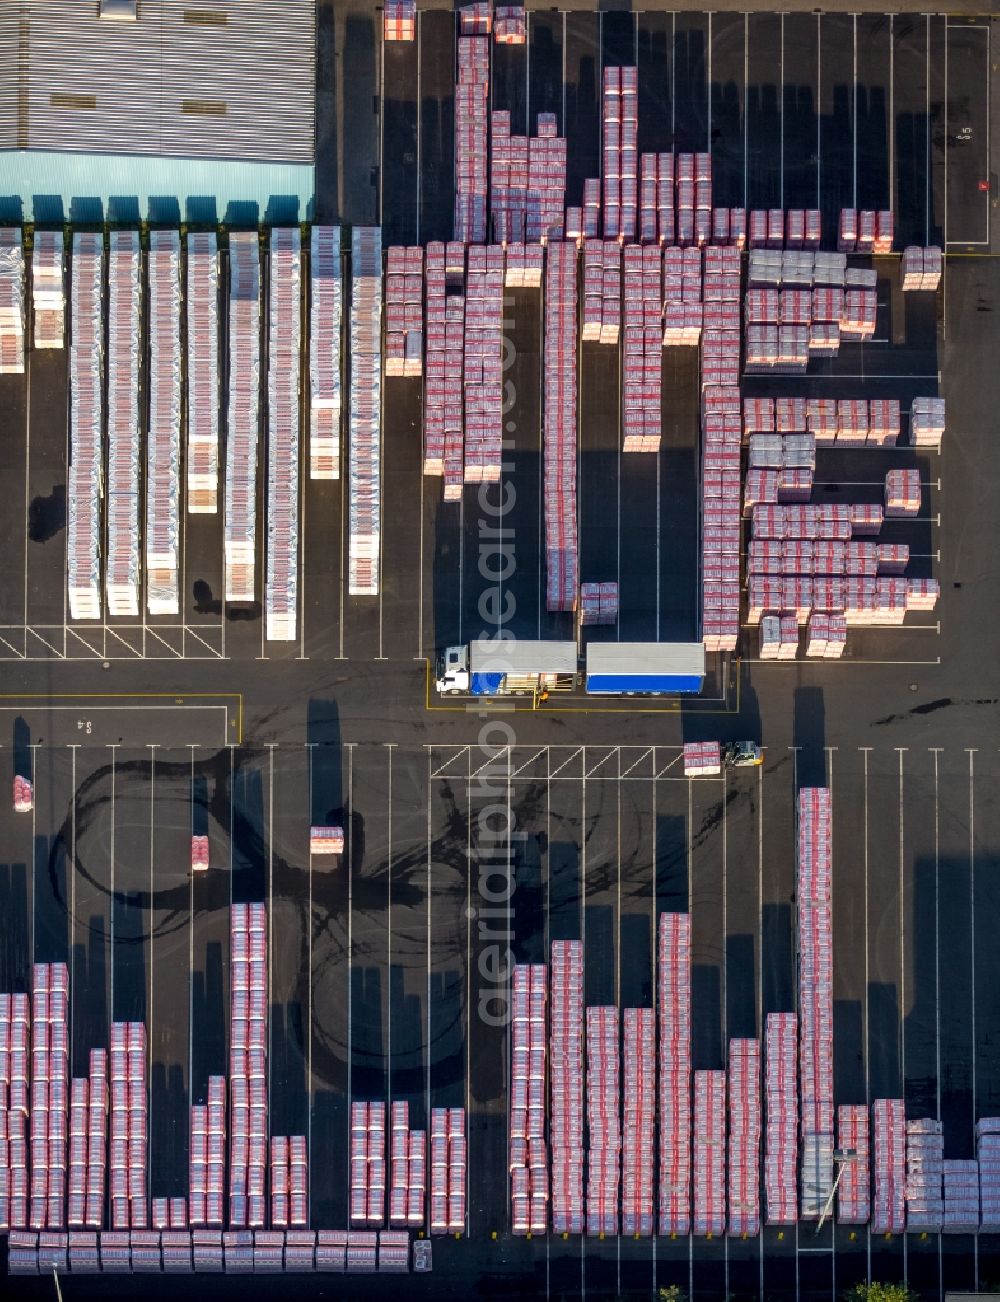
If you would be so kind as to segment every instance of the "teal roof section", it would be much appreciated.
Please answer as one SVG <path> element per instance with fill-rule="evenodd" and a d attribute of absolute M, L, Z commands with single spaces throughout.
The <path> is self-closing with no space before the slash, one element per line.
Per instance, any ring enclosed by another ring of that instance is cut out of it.
<path fill-rule="evenodd" d="M 313 219 L 315 167 L 296 164 L 36 151 L 0 151 L 0 221 L 49 224 L 121 222 L 132 224 L 144 220 L 165 224 L 225 224 L 233 226 L 254 226 L 260 223 L 291 223 Z"/>

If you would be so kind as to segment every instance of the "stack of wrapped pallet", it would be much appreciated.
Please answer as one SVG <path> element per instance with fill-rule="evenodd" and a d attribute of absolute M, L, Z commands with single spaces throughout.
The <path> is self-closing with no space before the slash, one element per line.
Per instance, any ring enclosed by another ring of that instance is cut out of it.
<path fill-rule="evenodd" d="M 21 228 L 0 228 L 0 374 L 24 373 L 24 263 Z"/>
<path fill-rule="evenodd" d="M 903 292 L 922 291 L 936 291 L 940 283 L 943 261 L 941 247 L 933 246 L 924 247 L 916 246 L 907 246 L 904 250 L 902 260 L 902 288 Z"/>
<path fill-rule="evenodd" d="M 65 322 L 64 265 L 64 240 L 62 231 L 35 231 L 32 255 L 32 300 L 34 315 L 33 342 L 35 349 L 63 348 L 64 344 Z"/>

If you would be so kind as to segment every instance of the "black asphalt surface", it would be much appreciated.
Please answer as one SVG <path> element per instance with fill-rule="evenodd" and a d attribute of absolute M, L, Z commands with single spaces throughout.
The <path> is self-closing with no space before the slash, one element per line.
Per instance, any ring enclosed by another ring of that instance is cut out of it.
<path fill-rule="evenodd" d="M 469 1237 L 435 1242 L 435 1276 L 406 1282 L 414 1296 L 645 1296 L 675 1281 L 692 1297 L 831 1298 L 861 1278 L 906 1278 L 925 1299 L 1000 1278 L 996 1236 L 873 1237 L 838 1226 L 773 1229 L 748 1242 L 513 1239 L 506 1233 L 506 1033 L 478 1015 L 495 990 L 481 961 L 492 928 L 509 933 L 517 961 L 542 961 L 553 938 L 584 940 L 587 1002 L 651 1005 L 657 912 L 690 908 L 693 926 L 694 1066 L 723 1067 L 729 1037 L 760 1034 L 766 1013 L 794 1008 L 794 790 L 805 783 L 833 787 L 835 1096 L 838 1103 L 902 1095 L 909 1115 L 941 1116 L 948 1157 L 973 1156 L 975 1118 L 1000 1112 L 998 889 L 997 615 L 1000 587 L 994 556 L 997 267 L 987 226 L 987 27 L 928 16 L 532 12 L 528 47 L 493 52 L 494 105 L 511 109 L 514 130 L 550 110 L 570 136 L 570 202 L 598 170 L 600 67 L 639 60 L 641 149 L 712 147 L 719 203 L 821 205 L 828 237 L 840 206 L 895 204 L 898 243 L 946 237 L 953 252 L 940 296 L 901 299 L 896 261 L 880 261 L 877 339 L 797 378 L 748 381 L 748 393 L 889 397 L 943 391 L 950 413 L 943 454 L 823 452 L 818 491 L 874 501 L 888 466 L 917 465 L 928 483 L 922 520 L 892 527 L 943 585 L 938 611 L 917 630 L 854 630 L 842 664 L 764 664 L 712 665 L 717 699 L 655 713 L 554 699 L 544 709 L 480 714 L 426 696 L 425 654 L 481 631 L 478 492 L 450 505 L 420 472 L 420 383 L 392 378 L 385 385 L 383 598 L 346 597 L 343 484 L 305 485 L 302 640 L 262 646 L 260 618 L 222 609 L 221 517 L 186 517 L 183 625 L 64 631 L 66 354 L 32 353 L 29 378 L 0 377 L 7 557 L 0 583 L 5 710 L 0 716 L 0 786 L 32 764 L 37 808 L 25 817 L 0 804 L 0 984 L 26 990 L 32 958 L 71 962 L 73 1072 L 116 1018 L 144 1017 L 150 1034 L 151 1193 L 182 1194 L 187 1181 L 187 1111 L 227 1063 L 230 902 L 265 898 L 272 932 L 269 1003 L 271 1132 L 309 1134 L 312 1223 L 345 1225 L 349 1099 L 407 1099 L 414 1126 L 436 1105 L 469 1107 Z M 422 10 L 418 43 L 382 49 L 375 18 L 321 19 L 319 212 L 325 220 L 384 220 L 387 240 L 447 238 L 452 218 L 454 16 Z M 620 580 L 624 637 L 689 638 L 697 620 L 697 358 L 693 349 L 665 351 L 661 456 L 620 455 L 618 349 L 581 346 L 581 577 Z M 516 571 L 508 579 L 518 636 L 572 637 L 571 619 L 546 613 L 542 588 L 540 294 L 520 289 L 508 302 Z M 768 748 L 764 769 L 690 784 L 679 776 L 680 741 L 757 736 Z M 482 821 L 497 800 L 512 811 L 498 859 L 513 885 L 502 920 L 485 910 L 496 852 Z M 309 823 L 344 823 L 345 859 L 308 858 Z M 211 870 L 192 880 L 187 861 L 192 830 L 210 836 Z M 115 1285 L 124 1295 L 165 1296 L 172 1283 L 144 1278 Z M 385 1296 L 384 1280 L 351 1280 L 352 1296 Z M 275 1285 L 239 1280 L 240 1294 L 271 1295 Z M 73 1280 L 73 1295 L 98 1296 L 101 1281 Z M 196 692 L 231 711 L 194 711 Z"/>

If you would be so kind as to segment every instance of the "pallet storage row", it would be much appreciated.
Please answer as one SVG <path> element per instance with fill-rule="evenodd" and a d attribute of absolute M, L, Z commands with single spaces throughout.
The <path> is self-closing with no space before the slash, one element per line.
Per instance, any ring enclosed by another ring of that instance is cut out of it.
<path fill-rule="evenodd" d="M 806 210 L 774 208 L 749 211 L 748 243 L 751 249 L 794 250 L 817 248 L 821 240 L 822 220 L 820 209 Z"/>
<path fill-rule="evenodd" d="M 1000 1117 L 986 1117 L 979 1120 L 976 1127 L 977 1145 L 977 1155 L 980 1183 L 980 1208 L 981 1228 L 994 1232 L 1000 1232 Z"/>
<path fill-rule="evenodd" d="M 550 1103 L 549 1133 L 552 1150 L 552 1228 L 555 1233 L 581 1233 L 584 1227 L 583 1174 L 584 1150 L 584 1071 L 583 944 L 578 941 L 554 941 L 551 946 L 551 1014 L 549 1063 Z"/>
<path fill-rule="evenodd" d="M 942 1122 L 931 1118 L 908 1119 L 906 1126 L 906 1221 L 908 1230 L 927 1232 L 941 1232 L 944 1221 L 943 1167 L 944 1159 L 944 1143 Z"/>
<path fill-rule="evenodd" d="M 857 210 L 850 207 L 840 211 L 838 230 L 838 251 L 845 253 L 884 255 L 891 252 L 894 232 L 893 215 L 891 211 Z"/>
<path fill-rule="evenodd" d="M 857 1225 L 867 1224 L 870 1216 L 870 1133 L 868 1108 L 864 1105 L 841 1105 L 837 1110 L 837 1135 L 838 1147 L 845 1156 L 849 1151 L 855 1155 L 849 1160 L 842 1162 L 837 1199 L 837 1219 L 840 1224 Z"/>
<path fill-rule="evenodd" d="M 765 1024 L 765 1095 L 766 1117 L 763 1181 L 766 1224 L 771 1225 L 796 1223 L 798 1217 L 797 1191 L 798 1087 L 797 1053 L 798 1047 L 798 1020 L 795 1013 L 768 1013 Z"/>
<path fill-rule="evenodd" d="M 802 396 L 790 396 L 782 398 L 746 398 L 743 402 L 743 429 L 746 436 L 777 433 L 782 436 L 811 435 L 816 447 L 884 448 L 897 445 L 900 437 L 901 411 L 899 400 L 889 399 L 869 400 L 857 399 L 809 398 Z"/>
<path fill-rule="evenodd" d="M 663 252 L 663 346 L 696 345 L 701 342 L 704 314 L 702 274 L 703 270 L 703 251 L 698 248 L 667 247 Z"/>
<path fill-rule="evenodd" d="M 469 247 L 466 279 L 463 366 L 464 432 L 464 483 L 499 483 L 501 474 L 503 402 L 502 341 L 504 258 L 502 245 L 494 244 L 483 247 Z"/>
<path fill-rule="evenodd" d="M 341 251 L 341 228 L 337 226 L 313 226 L 310 239 L 310 310 L 309 360 L 310 424 L 309 443 L 310 479 L 319 480 L 337 479 L 340 475 L 340 436 L 342 412 L 341 357 L 342 351 L 343 283 Z"/>
<path fill-rule="evenodd" d="M 728 1234 L 734 1237 L 757 1236 L 760 1231 L 760 1148 L 761 1138 L 760 1045 L 758 1039 L 731 1039 L 729 1043 L 728 1066 Z"/>
<path fill-rule="evenodd" d="M 270 241 L 268 312 L 268 385 L 267 542 L 265 586 L 265 633 L 267 640 L 292 641 L 296 635 L 299 574 L 299 419 L 301 352 L 301 236 L 298 228 L 273 228 Z"/>
<path fill-rule="evenodd" d="M 423 474 L 443 475 L 443 497 L 445 501 L 461 501 L 464 478 L 464 417 L 463 394 L 465 324 L 465 252 L 461 244 L 433 242 L 426 249 L 426 376 L 424 388 L 424 449 Z"/>
<path fill-rule="evenodd" d="M 490 63 L 489 39 L 486 35 L 463 35 L 457 41 L 458 74 L 455 92 L 455 170 L 454 239 L 466 243 L 484 243 L 486 238 L 488 178 L 488 106 Z M 465 11 L 462 11 L 463 32 L 466 28 Z"/>
<path fill-rule="evenodd" d="M 391 1108 L 391 1129 L 389 1211 L 389 1223 L 395 1227 L 410 1226 L 416 1229 L 423 1224 L 426 1187 L 426 1131 L 409 1129 L 409 1111 L 407 1102 L 393 1102 Z"/>
<path fill-rule="evenodd" d="M 693 1173 L 692 1190 L 692 1219 L 691 1230 L 694 1235 L 718 1237 L 726 1232 L 726 1075 L 724 1071 L 700 1070 L 694 1072 L 694 1090 L 692 1162 Z"/>
<path fill-rule="evenodd" d="M 948 1233 L 976 1233 L 980 1226 L 980 1179 L 979 1164 L 976 1159 L 946 1159 L 943 1163 L 943 1232 Z"/>
<path fill-rule="evenodd" d="M 25 368 L 24 260 L 21 228 L 17 227 L 0 227 L 0 374 L 23 373 Z"/>
<path fill-rule="evenodd" d="M 147 1080 L 148 1060 L 146 1029 L 143 1022 L 111 1023 L 109 1063 L 110 1089 L 110 1188 L 111 1228 L 117 1231 L 148 1229 L 149 1211 L 147 1194 L 148 1088 Z"/>
<path fill-rule="evenodd" d="M 690 914 L 662 913 L 659 920 L 657 959 L 657 980 L 659 1027 L 659 1234 L 664 1235 L 687 1235 L 691 1226 L 691 997 Z"/>
<path fill-rule="evenodd" d="M 604 238 L 631 241 L 635 239 L 638 203 L 637 111 L 638 107 L 637 67 L 607 67 L 603 72 L 602 118 Z"/>
<path fill-rule="evenodd" d="M 547 246 L 544 297 L 544 500 L 546 568 L 546 602 L 549 612 L 575 609 L 578 585 L 577 495 L 577 249 L 572 243 L 556 242 Z"/>
<path fill-rule="evenodd" d="M 876 1099 L 872 1106 L 873 1194 L 872 1203 L 871 1228 L 874 1234 L 902 1233 L 906 1227 L 906 1134 L 905 1107 L 903 1099 Z"/>
<path fill-rule="evenodd" d="M 358 1101 L 351 1104 L 350 1165 L 350 1219 L 352 1225 L 381 1226 L 385 1218 L 386 1172 L 386 1111 L 384 1102 Z"/>
<path fill-rule="evenodd" d="M 289 1227 L 304 1228 L 308 1222 L 308 1177 L 307 1138 L 303 1135 L 272 1136 L 270 1143 L 270 1224 L 276 1230 L 283 1230 Z"/>
<path fill-rule="evenodd" d="M 183 1197 L 168 1198 L 163 1196 L 151 1198 L 151 1226 L 154 1231 L 174 1230 L 181 1231 L 188 1229 L 187 1212 L 187 1200 Z"/>
<path fill-rule="evenodd" d="M 505 253 L 505 288 L 540 288 L 542 284 L 545 251 L 542 245 L 529 245 L 519 242 L 506 244 Z"/>
<path fill-rule="evenodd" d="M 151 615 L 179 613 L 179 579 L 181 424 L 180 237 L 177 231 L 155 230 L 150 233 L 148 261 L 149 361 L 149 414 L 146 455 L 145 567 L 147 609 Z"/>
<path fill-rule="evenodd" d="M 910 436 L 909 441 L 912 446 L 928 448 L 939 451 L 945 428 L 945 399 L 938 397 L 917 397 L 912 400 L 910 415 Z"/>
<path fill-rule="evenodd" d="M 186 337 L 187 511 L 193 514 L 216 514 L 218 509 L 220 372 L 219 357 L 219 258 L 217 237 L 214 233 L 190 232 L 187 237 L 186 282 Z"/>
<path fill-rule="evenodd" d="M 801 788 L 797 797 L 797 838 L 796 879 L 800 1092 L 801 1190 L 800 1215 L 807 1220 L 821 1216 L 833 1185 L 834 1114 L 833 1099 L 832 903 L 831 805 L 829 788 Z"/>
<path fill-rule="evenodd" d="M 662 353 L 663 323 L 662 253 L 657 246 L 627 245 L 624 250 L 623 292 L 622 409 L 623 452 L 658 452 L 660 447 L 662 410 Z"/>
<path fill-rule="evenodd" d="M 903 250 L 901 287 L 904 292 L 925 291 L 935 292 L 939 287 L 943 269 L 942 248 L 935 246 L 908 246 Z"/>
<path fill-rule="evenodd" d="M 111 232 L 108 268 L 107 437 L 107 489 L 106 500 L 107 534 L 106 596 L 109 615 L 138 617 L 140 605 L 140 449 L 139 404 L 141 349 L 141 255 L 138 231 L 116 230 Z"/>
<path fill-rule="evenodd" d="M 65 333 L 65 245 L 63 231 L 35 230 L 32 252 L 32 293 L 33 323 L 32 342 L 35 349 L 63 349 Z"/>
<path fill-rule="evenodd" d="M 702 388 L 702 485 L 701 538 L 702 580 L 702 638 L 706 651 L 735 651 L 739 631 L 741 520 L 740 495 L 740 390 L 734 386 L 707 385 Z"/>
<path fill-rule="evenodd" d="M 613 626 L 617 623 L 619 611 L 619 591 L 617 582 L 607 581 L 599 583 L 581 583 L 579 599 L 580 622 L 581 626 Z"/>
<path fill-rule="evenodd" d="M 191 1227 L 209 1227 L 222 1229 L 224 1221 L 224 1185 L 227 1142 L 227 1092 L 225 1076 L 212 1075 L 208 1079 L 206 1103 L 190 1105 L 189 1200 L 188 1218 Z M 243 1060 L 239 1059 L 238 1064 L 242 1070 Z"/>
<path fill-rule="evenodd" d="M 348 590 L 351 595 L 375 595 L 379 594 L 381 525 L 381 344 L 382 254 L 380 229 L 371 227 L 355 227 L 352 233 L 352 280 L 350 326 L 349 492 Z"/>
<path fill-rule="evenodd" d="M 655 1010 L 646 1008 L 625 1008 L 624 1013 L 623 1036 L 623 1094 L 621 1231 L 623 1235 L 652 1236 L 655 1226 L 653 1182 L 654 1127 L 656 1104 L 656 1029 Z"/>
<path fill-rule="evenodd" d="M 622 313 L 622 249 L 617 240 L 586 240 L 583 247 L 583 296 L 581 340 L 601 343 L 618 344 Z"/>
<path fill-rule="evenodd" d="M 587 1158 L 586 1219 L 587 1235 L 617 1235 L 619 1228 L 619 1168 L 621 1147 L 620 1103 L 619 1092 L 620 1070 L 618 1009 L 614 1006 L 586 1008 L 586 1096 L 588 1141 Z"/>
<path fill-rule="evenodd" d="M 390 246 L 386 252 L 385 323 L 385 376 L 421 376 L 423 367 L 423 248 L 419 246 Z"/>
<path fill-rule="evenodd" d="M 65 1225 L 68 1113 L 70 1100 L 68 1042 L 68 969 L 64 963 L 35 963 L 32 976 L 30 1062 L 31 1066 L 30 1109 L 28 1137 L 31 1162 L 28 1213 L 28 1227 L 35 1229 L 60 1229 Z"/>
<path fill-rule="evenodd" d="M 69 361 L 70 395 L 70 442 L 67 526 L 67 576 L 69 612 L 72 619 L 99 619 L 101 615 L 101 500 L 103 495 L 104 331 L 104 243 L 101 234 L 79 231 L 73 235 L 71 270 L 71 341 Z"/>
<path fill-rule="evenodd" d="M 567 163 L 567 140 L 559 135 L 556 116 L 552 113 L 539 113 L 536 120 L 536 135 L 528 139 L 528 182 L 525 211 L 525 237 L 528 242 L 560 240 L 564 237 L 564 221 Z"/>
<path fill-rule="evenodd" d="M 494 11 L 493 30 L 494 38 L 497 44 L 521 45 L 525 44 L 526 38 L 526 28 L 525 11 L 522 6 L 498 6 Z"/>
<path fill-rule="evenodd" d="M 511 1193 L 511 1227 L 516 1235 L 547 1230 L 549 1197 L 548 1154 L 545 1139 L 545 1102 L 548 1017 L 547 1012 L 548 973 L 545 964 L 529 965 L 514 965 L 512 976 L 511 1064 L 508 1161 Z M 558 1181 L 561 1158 L 553 1110 L 553 1184 Z M 553 1199 L 554 1225 L 556 1203 Z"/>
<path fill-rule="evenodd" d="M 465 1231 L 466 1205 L 466 1174 L 467 1158 L 464 1108 L 434 1108 L 431 1112 L 430 1157 L 430 1230 L 432 1234 L 461 1233 Z"/>
<path fill-rule="evenodd" d="M 229 1225 L 234 1229 L 266 1227 L 265 1183 L 267 1162 L 268 1113 L 267 1088 L 267 919 L 262 902 L 232 905 L 230 937 L 231 949 L 230 1067 L 229 1078 L 230 1110 L 229 1197 Z"/>
<path fill-rule="evenodd" d="M 261 301 L 260 252 L 257 231 L 231 232 L 229 239 L 228 395 L 225 484 L 224 578 L 226 602 L 253 602 L 255 594 L 256 509 L 260 406 L 260 325 Z"/>

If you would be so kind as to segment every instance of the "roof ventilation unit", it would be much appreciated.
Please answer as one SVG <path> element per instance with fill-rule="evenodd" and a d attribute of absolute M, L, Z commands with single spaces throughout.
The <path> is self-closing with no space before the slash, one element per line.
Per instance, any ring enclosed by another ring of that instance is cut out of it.
<path fill-rule="evenodd" d="M 138 0 L 100 0 L 100 18 L 124 21 L 136 21 L 137 15 Z"/>

